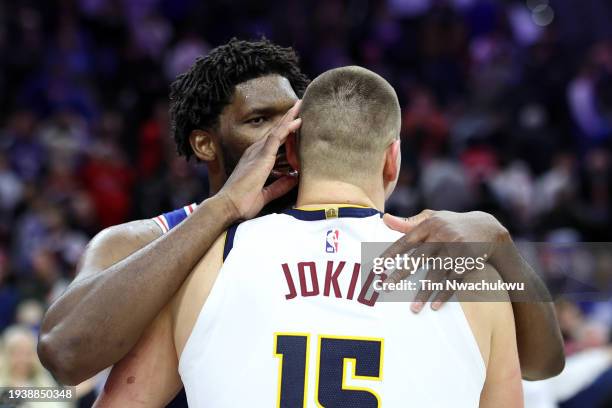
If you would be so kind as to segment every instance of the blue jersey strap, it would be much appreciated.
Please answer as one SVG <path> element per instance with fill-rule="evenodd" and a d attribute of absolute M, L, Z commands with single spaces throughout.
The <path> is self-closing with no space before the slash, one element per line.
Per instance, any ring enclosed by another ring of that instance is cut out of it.
<path fill-rule="evenodd" d="M 196 207 L 195 203 L 189 205 L 173 211 L 165 213 L 153 218 L 153 221 L 159 226 L 163 233 L 167 232 L 173 228 L 185 219 L 194 211 Z"/>
<path fill-rule="evenodd" d="M 179 224 L 191 214 L 196 209 L 196 204 L 192 204 L 173 211 L 162 214 L 152 219 L 160 228 L 164 234 Z M 223 255 L 223 262 L 226 259 L 233 246 L 236 231 L 239 224 L 234 224 L 228 228 L 225 239 Z"/>

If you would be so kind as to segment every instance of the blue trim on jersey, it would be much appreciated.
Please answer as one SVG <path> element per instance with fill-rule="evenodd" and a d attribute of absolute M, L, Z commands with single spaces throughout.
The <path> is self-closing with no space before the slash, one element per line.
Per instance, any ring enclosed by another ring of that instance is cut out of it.
<path fill-rule="evenodd" d="M 233 247 L 234 240 L 236 231 L 239 224 L 234 224 L 227 230 L 223 254 L 223 261 L 225 261 L 230 252 Z"/>
<path fill-rule="evenodd" d="M 373 208 L 347 207 L 339 207 L 337 218 L 343 218 L 347 217 L 352 218 L 363 218 L 372 216 L 377 214 L 382 218 L 383 213 Z M 303 210 L 294 208 L 285 211 L 284 213 L 304 221 L 310 221 L 323 220 L 327 219 L 325 209 L 317 210 Z"/>
<path fill-rule="evenodd" d="M 163 214 L 168 224 L 168 229 L 171 230 L 181 222 L 188 216 L 184 208 L 182 206 L 182 208 L 166 213 Z"/>

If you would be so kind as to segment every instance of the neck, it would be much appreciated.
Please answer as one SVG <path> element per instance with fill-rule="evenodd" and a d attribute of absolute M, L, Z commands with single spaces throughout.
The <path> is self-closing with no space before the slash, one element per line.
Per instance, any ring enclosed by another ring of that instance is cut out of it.
<path fill-rule="evenodd" d="M 209 168 L 208 180 L 209 182 L 209 195 L 211 196 L 215 194 L 220 191 L 224 184 L 227 179 L 219 172 L 212 173 Z"/>
<path fill-rule="evenodd" d="M 374 208 L 384 213 L 384 205 L 385 197 L 383 188 L 367 189 L 348 182 L 333 180 L 311 180 L 303 177 L 300 181 L 296 206 L 297 207 L 332 204 L 357 205 Z"/>

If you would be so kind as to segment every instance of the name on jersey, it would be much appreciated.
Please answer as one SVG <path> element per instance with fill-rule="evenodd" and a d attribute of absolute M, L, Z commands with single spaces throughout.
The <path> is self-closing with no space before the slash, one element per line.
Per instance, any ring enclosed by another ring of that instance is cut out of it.
<path fill-rule="evenodd" d="M 379 294 L 372 289 L 372 284 L 376 276 L 373 272 L 368 275 L 363 285 L 359 285 L 361 267 L 361 263 L 351 263 L 344 261 L 335 261 L 329 260 L 325 262 L 304 261 L 293 264 L 283 263 L 281 266 L 287 286 L 286 300 L 291 300 L 300 297 L 304 298 L 318 296 L 341 298 L 349 300 L 354 300 L 366 306 L 374 306 Z M 350 275 L 350 280 L 345 276 Z"/>

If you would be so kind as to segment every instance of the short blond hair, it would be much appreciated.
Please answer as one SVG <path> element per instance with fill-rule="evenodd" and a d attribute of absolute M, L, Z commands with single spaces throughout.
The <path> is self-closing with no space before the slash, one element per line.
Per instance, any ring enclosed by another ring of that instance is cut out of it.
<path fill-rule="evenodd" d="M 389 145 L 399 137 L 401 114 L 397 96 L 393 88 L 385 79 L 373 72 L 359 66 L 348 66 L 327 71 L 316 78 L 307 88 L 303 98 L 300 115 L 303 120 L 299 138 L 299 149 L 302 175 L 307 175 L 353 182 L 373 174 L 382 164 L 382 154 Z"/>

